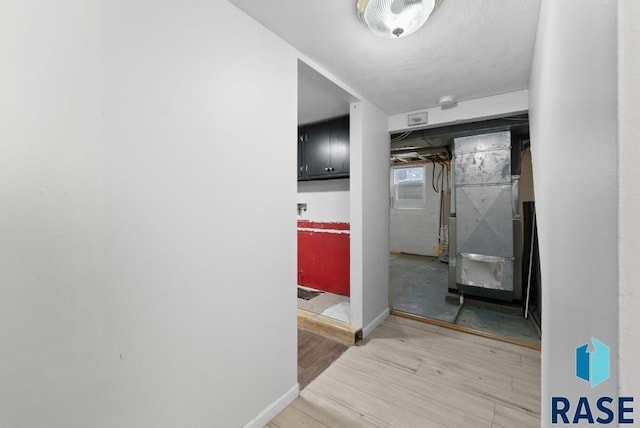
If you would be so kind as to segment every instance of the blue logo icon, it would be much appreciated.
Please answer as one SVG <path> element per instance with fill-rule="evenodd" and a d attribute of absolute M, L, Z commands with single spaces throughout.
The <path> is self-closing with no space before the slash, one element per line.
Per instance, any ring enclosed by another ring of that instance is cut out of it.
<path fill-rule="evenodd" d="M 591 389 L 608 379 L 610 375 L 610 348 L 605 344 L 592 336 L 591 341 L 593 346 L 590 350 L 588 343 L 576 348 L 576 376 L 590 383 Z"/>

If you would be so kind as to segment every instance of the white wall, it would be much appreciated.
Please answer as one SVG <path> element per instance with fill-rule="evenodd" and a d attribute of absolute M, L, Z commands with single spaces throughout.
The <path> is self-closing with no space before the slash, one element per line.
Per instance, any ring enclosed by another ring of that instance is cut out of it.
<path fill-rule="evenodd" d="M 349 179 L 337 179 L 333 180 L 307 181 L 298 181 L 298 186 L 297 203 L 307 203 L 307 211 L 298 216 L 298 220 L 305 220 L 321 222 L 350 222 L 349 208 L 350 204 L 349 183 Z"/>
<path fill-rule="evenodd" d="M 350 121 L 351 185 L 351 295 L 352 323 L 363 328 L 363 332 L 366 337 L 388 314 L 389 258 L 389 166 L 390 140 L 387 128 L 388 116 L 368 101 L 362 101 L 351 105 Z"/>
<path fill-rule="evenodd" d="M 425 165 L 426 186 L 425 191 L 425 203 L 423 208 L 396 208 L 392 205 L 390 212 L 390 252 L 400 252 L 423 255 L 437 256 L 433 249 L 438 246 L 438 238 L 440 226 L 440 193 L 436 193 L 432 187 L 433 164 L 429 163 Z M 441 166 L 437 164 L 435 173 L 437 178 Z M 444 216 L 449 217 L 450 212 L 445 212 Z M 438 190 L 441 184 L 436 179 Z"/>
<path fill-rule="evenodd" d="M 54 5 L 46 1 L 3 1 L 0 25 L 0 139 L 0 427 L 78 427 L 100 418 L 104 411 L 104 392 L 99 383 L 106 380 L 103 362 L 106 325 L 102 300 L 101 181 L 100 147 L 101 129 L 101 62 L 100 1 L 81 0 L 60 2 Z"/>
<path fill-rule="evenodd" d="M 291 168 L 297 156 L 289 143 L 296 138 L 296 91 L 297 57 L 294 50 L 225 1 L 84 1 L 57 2 L 54 8 L 47 2 L 5 2 L 0 19 L 1 68 L 0 187 L 0 263 L 2 267 L 0 312 L 0 426 L 19 427 L 241 426 L 252 421 L 259 426 L 297 394 L 296 363 L 295 233 L 296 179 Z"/>
<path fill-rule="evenodd" d="M 576 404 L 578 396 L 598 397 L 617 394 L 617 252 L 617 224 L 616 31 L 616 2 L 571 0 L 564 1 L 542 0 L 530 87 L 531 104 L 530 113 L 531 145 L 537 208 L 542 281 L 542 426 L 550 425 L 550 405 L 552 396 L 567 396 Z M 588 342 L 593 336 L 608 344 L 612 353 L 611 379 L 594 389 L 575 376 L 575 348 Z M 593 171 L 598 171 L 597 180 L 593 176 Z"/>
<path fill-rule="evenodd" d="M 107 228 L 106 253 L 109 274 L 105 300 L 110 316 L 110 372 L 115 388 L 110 398 L 114 411 L 110 426 L 241 426 L 296 386 L 296 263 L 296 178 L 291 167 L 297 160 L 290 143 L 297 138 L 297 57 L 293 49 L 225 1 L 121 0 L 105 3 L 105 116 L 107 133 L 105 144 Z"/>
<path fill-rule="evenodd" d="M 477 99 L 459 102 L 456 106 L 448 108 L 435 107 L 431 108 L 389 116 L 389 131 L 394 133 L 409 130 L 425 129 L 431 127 L 457 123 L 463 123 L 499 117 L 509 114 L 525 113 L 529 107 L 529 90 L 518 91 L 495 95 Z M 408 115 L 418 112 L 426 112 L 428 113 L 428 124 L 419 126 L 408 126 Z"/>
<path fill-rule="evenodd" d="M 637 401 L 640 396 L 640 344 L 638 340 L 637 329 L 640 324 L 640 288 L 638 284 L 637 263 L 640 252 L 640 218 L 638 214 L 640 207 L 640 193 L 637 188 L 640 181 L 640 170 L 637 165 L 640 155 L 640 78 L 638 72 L 640 68 L 640 27 L 637 22 L 640 15 L 640 3 L 635 0 L 623 0 L 618 3 L 618 58 L 619 154 L 618 158 L 619 166 L 619 276 L 620 285 L 619 294 L 619 335 L 618 372 L 619 392 L 621 396 L 635 396 Z"/>

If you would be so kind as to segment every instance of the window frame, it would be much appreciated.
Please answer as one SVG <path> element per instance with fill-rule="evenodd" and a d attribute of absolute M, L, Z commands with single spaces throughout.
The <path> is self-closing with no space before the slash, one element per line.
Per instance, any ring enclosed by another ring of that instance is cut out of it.
<path fill-rule="evenodd" d="M 426 164 L 421 164 L 393 165 L 391 169 L 390 179 L 391 183 L 391 195 L 392 207 L 395 209 L 423 209 L 426 205 Z M 422 187 L 421 199 L 399 199 L 397 176 L 396 171 L 403 169 L 410 169 L 408 168 L 415 169 L 421 168 L 423 170 Z"/>

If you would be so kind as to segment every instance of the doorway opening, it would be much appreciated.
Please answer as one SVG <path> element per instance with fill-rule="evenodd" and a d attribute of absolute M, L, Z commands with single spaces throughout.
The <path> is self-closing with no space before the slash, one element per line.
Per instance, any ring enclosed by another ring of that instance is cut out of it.
<path fill-rule="evenodd" d="M 393 134 L 391 138 L 390 202 L 390 303 L 393 313 L 437 323 L 539 349 L 541 333 L 540 287 L 535 222 L 535 207 L 527 114 L 479 122 Z"/>
<path fill-rule="evenodd" d="M 350 180 L 349 119 L 351 95 L 308 65 L 298 60 L 298 137 L 297 141 L 298 159 L 297 171 L 298 183 L 297 220 L 298 254 L 297 289 L 299 310 L 349 324 L 351 320 L 350 295 Z M 321 322 L 321 318 L 310 316 Z"/>

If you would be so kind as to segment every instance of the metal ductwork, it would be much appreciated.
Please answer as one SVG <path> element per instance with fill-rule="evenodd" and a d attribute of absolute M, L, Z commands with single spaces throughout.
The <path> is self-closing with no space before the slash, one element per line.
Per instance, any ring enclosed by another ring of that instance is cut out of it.
<path fill-rule="evenodd" d="M 520 221 L 518 196 L 519 178 L 519 139 L 512 145 L 511 131 L 498 132 L 454 138 L 454 192 L 455 203 L 453 207 L 454 231 L 455 253 L 450 255 L 450 263 L 454 263 L 456 287 L 464 293 L 512 301 L 515 289 L 520 292 L 521 283 L 519 271 L 520 261 Z M 512 163 L 512 148 L 514 153 L 517 160 Z"/>

